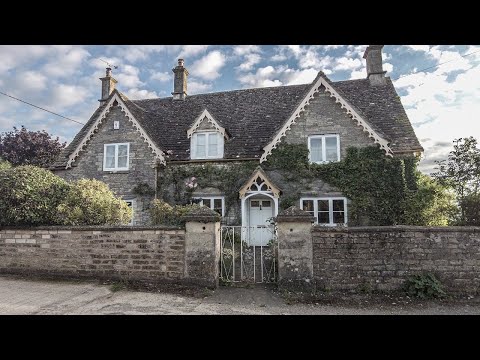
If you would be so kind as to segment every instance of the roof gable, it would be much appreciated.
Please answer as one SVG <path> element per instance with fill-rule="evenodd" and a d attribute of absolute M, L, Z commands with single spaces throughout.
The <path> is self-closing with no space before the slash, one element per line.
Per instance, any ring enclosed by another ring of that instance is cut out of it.
<path fill-rule="evenodd" d="M 100 113 L 96 116 L 91 118 L 80 132 L 81 136 L 75 138 L 76 142 L 74 146 L 70 149 L 71 151 L 68 156 L 68 159 L 65 166 L 66 169 L 70 168 L 83 149 L 87 144 L 108 114 L 111 108 L 116 105 L 120 107 L 122 111 L 148 145 L 152 152 L 159 161 L 161 163 L 165 163 L 165 160 L 163 152 L 152 140 L 126 106 L 124 101 L 124 97 L 120 96 L 119 92 L 115 90 L 110 96 L 105 105 L 101 109 Z"/>
<path fill-rule="evenodd" d="M 262 168 L 259 165 L 254 171 L 251 176 L 239 190 L 239 194 L 240 198 L 244 198 L 249 192 L 255 193 L 258 192 L 271 192 L 277 199 L 280 195 L 281 189 L 276 186 L 268 177 Z"/>
<path fill-rule="evenodd" d="M 264 147 L 264 152 L 260 160 L 260 162 L 266 161 L 267 156 L 271 154 L 273 149 L 277 147 L 281 140 L 300 116 L 310 102 L 323 86 L 325 92 L 330 93 L 330 96 L 335 98 L 336 102 L 341 104 L 341 106 L 352 119 L 357 122 L 357 125 L 362 126 L 364 131 L 368 132 L 368 136 L 384 150 L 388 156 L 392 156 L 392 151 L 389 146 L 387 140 L 381 136 L 379 132 L 373 129 L 372 127 L 361 114 L 361 112 L 353 106 L 341 95 L 339 91 L 335 89 L 333 85 L 328 79 L 323 72 L 319 72 L 318 77 L 314 80 L 310 89 L 303 99 L 273 138 L 274 139 Z"/>
<path fill-rule="evenodd" d="M 192 134 L 196 131 L 205 120 L 209 122 L 215 129 L 223 135 L 223 136 L 228 138 L 225 128 L 220 125 L 213 117 L 208 111 L 206 108 L 195 121 L 192 125 L 187 131 L 187 138 L 191 138 Z"/>

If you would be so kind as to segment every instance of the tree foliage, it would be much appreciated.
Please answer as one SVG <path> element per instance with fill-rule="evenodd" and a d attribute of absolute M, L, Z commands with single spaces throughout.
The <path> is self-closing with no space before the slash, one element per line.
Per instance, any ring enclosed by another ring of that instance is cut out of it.
<path fill-rule="evenodd" d="M 48 167 L 54 160 L 66 144 L 60 142 L 58 137 L 54 139 L 45 130 L 39 131 L 29 131 L 23 125 L 20 129 L 14 127 L 12 131 L 0 134 L 0 157 L 8 161 L 14 166 L 23 165 L 33 165 L 43 167 Z"/>
<path fill-rule="evenodd" d="M 157 225 L 184 226 L 185 222 L 184 216 L 192 210 L 201 206 L 196 204 L 178 205 L 173 205 L 173 206 L 162 200 L 156 199 L 152 203 L 150 210 L 152 224 Z"/>
<path fill-rule="evenodd" d="M 447 160 L 437 161 L 437 172 L 432 175 L 442 184 L 453 189 L 457 196 L 458 203 L 460 210 L 457 222 L 458 225 L 480 225 L 480 207 L 479 203 L 480 195 L 480 150 L 477 146 L 477 140 L 473 137 L 463 138 L 455 139 L 453 143 L 453 149 L 449 154 Z"/>

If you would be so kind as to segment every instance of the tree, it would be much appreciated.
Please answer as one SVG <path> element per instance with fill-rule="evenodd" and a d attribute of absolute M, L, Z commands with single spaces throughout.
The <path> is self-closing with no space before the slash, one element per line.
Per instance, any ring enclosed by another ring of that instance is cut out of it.
<path fill-rule="evenodd" d="M 477 146 L 477 140 L 473 137 L 468 138 L 454 139 L 454 149 L 449 153 L 448 160 L 437 161 L 438 167 L 438 172 L 431 174 L 442 184 L 451 188 L 455 191 L 460 210 L 459 218 L 457 222 L 460 225 L 480 225 L 480 207 L 477 200 L 480 199 L 480 150 Z"/>
<path fill-rule="evenodd" d="M 33 165 L 43 167 L 48 167 L 54 160 L 63 148 L 65 147 L 66 143 L 60 143 L 59 138 L 53 139 L 45 130 L 39 131 L 29 131 L 23 125 L 20 129 L 14 127 L 12 131 L 0 134 L 0 157 L 9 162 L 14 166 L 23 165 Z"/>
<path fill-rule="evenodd" d="M 404 223 L 409 225 L 428 226 L 446 226 L 450 224 L 452 219 L 454 219 L 457 212 L 457 207 L 455 203 L 455 194 L 449 189 L 442 185 L 437 181 L 429 176 L 415 170 L 415 185 L 416 189 L 406 191 L 405 205 Z"/>

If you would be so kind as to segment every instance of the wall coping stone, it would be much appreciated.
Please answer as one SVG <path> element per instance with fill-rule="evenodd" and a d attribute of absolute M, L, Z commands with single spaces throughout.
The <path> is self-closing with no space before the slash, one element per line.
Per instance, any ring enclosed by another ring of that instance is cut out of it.
<path fill-rule="evenodd" d="M 183 218 L 188 222 L 194 222 L 194 221 L 207 223 L 205 222 L 219 222 L 221 218 L 219 214 L 216 212 L 207 207 L 203 205 L 199 207 L 192 210 L 187 214 Z"/>
<path fill-rule="evenodd" d="M 276 220 L 278 222 L 314 222 L 314 217 L 309 213 L 295 206 L 292 206 L 284 210 L 277 215 Z"/>
<path fill-rule="evenodd" d="M 0 231 L 5 230 L 29 230 L 33 231 L 38 230 L 60 230 L 83 231 L 131 231 L 154 230 L 185 230 L 184 228 L 172 226 L 34 226 L 30 227 L 24 226 L 0 226 Z"/>
<path fill-rule="evenodd" d="M 464 226 L 450 226 L 440 227 L 418 226 L 399 225 L 391 226 L 373 226 L 351 227 L 330 227 L 319 225 L 315 225 L 311 228 L 313 232 L 324 232 L 328 233 L 332 232 L 341 233 L 353 233 L 364 232 L 368 233 L 389 232 L 451 232 L 476 233 L 480 233 L 480 227 Z"/>

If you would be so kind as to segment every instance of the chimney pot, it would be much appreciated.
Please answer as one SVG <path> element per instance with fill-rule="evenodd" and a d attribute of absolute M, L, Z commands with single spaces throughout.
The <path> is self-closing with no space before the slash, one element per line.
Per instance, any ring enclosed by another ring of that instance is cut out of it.
<path fill-rule="evenodd" d="M 113 70 L 109 67 L 107 67 L 106 70 L 106 75 L 107 77 L 111 76 L 111 70 Z"/>
<path fill-rule="evenodd" d="M 385 75 L 386 71 L 383 71 L 382 54 L 382 49 L 384 45 L 369 45 L 365 51 L 363 58 L 366 59 L 367 77 L 370 81 L 370 85 L 385 85 L 386 83 Z"/>
<path fill-rule="evenodd" d="M 178 66 L 179 66 L 183 67 L 184 65 L 184 59 L 178 59 Z"/>

